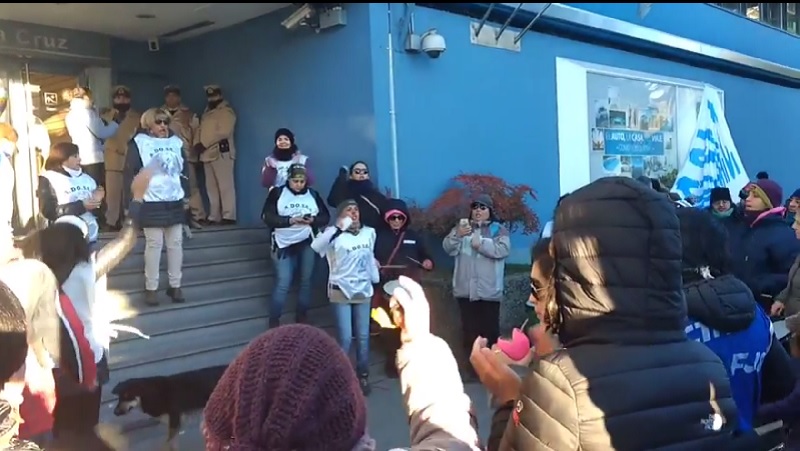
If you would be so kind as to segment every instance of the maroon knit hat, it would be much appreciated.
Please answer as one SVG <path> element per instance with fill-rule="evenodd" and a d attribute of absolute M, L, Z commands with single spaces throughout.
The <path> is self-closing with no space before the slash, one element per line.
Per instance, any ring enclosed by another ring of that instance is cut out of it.
<path fill-rule="evenodd" d="M 751 183 L 750 187 L 754 186 L 761 190 L 762 194 L 763 192 L 770 204 L 769 208 L 781 207 L 783 204 L 783 192 L 781 186 L 777 183 L 769 179 L 759 179 L 756 181 Z"/>
<path fill-rule="evenodd" d="M 261 450 L 351 450 L 366 433 L 367 414 L 366 405 L 354 370 L 348 358 L 334 340 L 323 330 L 307 325 L 287 325 L 270 330 L 252 341 L 230 365 L 217 385 L 204 410 L 204 433 L 208 450 L 254 451 Z"/>

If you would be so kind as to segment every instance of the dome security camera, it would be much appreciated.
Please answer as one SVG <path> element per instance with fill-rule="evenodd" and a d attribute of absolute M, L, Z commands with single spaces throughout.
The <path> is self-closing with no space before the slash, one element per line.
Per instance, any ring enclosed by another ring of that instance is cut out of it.
<path fill-rule="evenodd" d="M 445 38 L 438 33 L 436 29 L 431 29 L 422 35 L 421 40 L 421 47 L 423 52 L 433 59 L 439 58 L 446 50 L 446 45 Z"/>

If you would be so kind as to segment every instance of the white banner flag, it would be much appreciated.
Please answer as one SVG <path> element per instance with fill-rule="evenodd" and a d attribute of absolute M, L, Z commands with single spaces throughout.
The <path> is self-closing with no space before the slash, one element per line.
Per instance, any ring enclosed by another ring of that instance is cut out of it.
<path fill-rule="evenodd" d="M 692 140 L 686 161 L 680 170 L 671 191 L 679 194 L 684 198 L 692 198 L 696 200 L 695 205 L 699 207 L 708 207 L 710 203 L 710 190 L 716 187 L 727 187 L 736 200 L 738 192 L 750 182 L 733 140 L 725 117 L 718 91 L 706 84 L 698 116 L 696 130 Z"/>

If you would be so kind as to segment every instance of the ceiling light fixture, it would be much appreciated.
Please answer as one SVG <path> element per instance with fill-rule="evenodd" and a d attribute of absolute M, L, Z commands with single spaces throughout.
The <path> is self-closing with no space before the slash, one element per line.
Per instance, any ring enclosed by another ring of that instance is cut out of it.
<path fill-rule="evenodd" d="M 145 13 L 146 14 L 137 14 L 135 17 L 138 19 L 144 19 L 142 20 L 150 19 L 154 19 L 157 17 L 153 14 L 149 14 Z"/>

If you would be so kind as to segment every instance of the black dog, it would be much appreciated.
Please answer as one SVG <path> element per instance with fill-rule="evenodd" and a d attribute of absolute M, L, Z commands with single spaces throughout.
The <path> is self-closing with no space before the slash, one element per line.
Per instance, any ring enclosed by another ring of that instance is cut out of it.
<path fill-rule="evenodd" d="M 159 376 L 131 379 L 121 382 L 114 387 L 112 393 L 118 397 L 118 402 L 113 413 L 118 416 L 125 415 L 138 406 L 145 414 L 155 418 L 168 417 L 168 430 L 167 445 L 174 449 L 174 440 L 180 431 L 182 423 L 182 415 L 204 408 L 217 383 L 227 368 L 227 365 L 204 368 L 180 373 L 167 376 Z"/>

